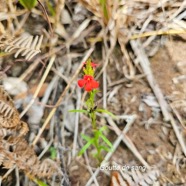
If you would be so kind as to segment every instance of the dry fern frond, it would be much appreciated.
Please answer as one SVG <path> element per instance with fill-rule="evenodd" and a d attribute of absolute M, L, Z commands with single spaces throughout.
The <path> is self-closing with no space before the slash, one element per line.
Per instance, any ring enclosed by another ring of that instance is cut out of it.
<path fill-rule="evenodd" d="M 0 39 L 0 47 L 3 48 L 4 48 L 5 52 L 15 52 L 15 53 L 14 57 L 17 58 L 20 53 L 22 57 L 23 55 L 27 61 L 28 60 L 29 60 L 39 53 L 41 52 L 40 48 L 43 38 L 43 36 L 34 36 L 36 37 L 26 35 L 13 39 L 5 39 L 7 38 L 2 36 Z"/>
<path fill-rule="evenodd" d="M 12 100 L 8 93 L 6 92 L 2 86 L 0 86 L 0 100 L 4 101 L 4 102 L 13 107 L 14 107 L 13 101 Z"/>
<path fill-rule="evenodd" d="M 143 173 L 138 170 L 131 169 L 133 170 L 129 171 L 121 172 L 122 174 L 122 176 L 126 183 L 128 183 L 130 185 L 139 186 L 137 185 L 149 186 L 153 184 L 157 181 L 157 179 L 159 176 L 159 172 L 156 170 L 148 170 L 147 172 Z"/>
<path fill-rule="evenodd" d="M 0 127 L 7 128 L 5 129 L 15 128 L 15 130 L 20 123 L 19 114 L 15 108 L 10 105 L 7 105 L 9 104 L 2 102 L 4 101 L 1 101 L 0 106 L 1 106 L 0 109 Z"/>
<path fill-rule="evenodd" d="M 22 171 L 29 176 L 33 177 L 44 178 L 50 178 L 54 175 L 59 176 L 63 175 L 61 171 L 58 167 L 52 160 L 47 159 L 43 161 L 39 161 L 39 160 L 35 153 L 33 148 L 29 146 L 26 140 L 22 137 L 16 137 L 10 136 L 8 140 L 4 140 L 0 141 L 2 142 L 0 146 L 0 165 L 1 165 L 6 169 L 10 169 L 14 167 L 15 166 L 21 171 Z"/>
<path fill-rule="evenodd" d="M 20 170 L 22 170 L 27 174 L 35 177 L 44 178 L 49 178 L 53 176 L 54 174 L 59 175 L 60 173 L 60 172 L 55 164 L 52 160 L 47 160 L 47 159 L 41 162 L 39 160 L 34 151 L 28 144 L 25 139 L 20 138 L 17 142 L 15 146 L 15 148 L 13 152 L 15 157 L 14 161 L 17 166 Z"/>
<path fill-rule="evenodd" d="M 37 176 L 41 178 L 44 177 L 48 178 L 52 176 L 53 175 L 58 175 L 58 176 L 62 175 L 61 169 L 60 171 L 58 167 L 53 161 L 49 159 L 45 159 L 45 160 L 41 162 L 42 163 L 36 165 L 33 170 L 35 171 L 33 172 L 32 171 L 32 175 L 34 173 Z M 37 169 L 37 173 L 36 171 Z"/>
<path fill-rule="evenodd" d="M 0 112 L 2 115 L 3 113 L 5 117 L 9 118 L 13 115 L 14 109 L 13 110 L 12 106 L 10 106 L 4 102 L 5 101 L 0 100 Z"/>
<path fill-rule="evenodd" d="M 4 137 L 9 136 L 9 135 L 15 133 L 10 129 L 6 129 L 2 128 L 4 129 L 0 129 L 0 141 L 2 137 L 3 140 Z"/>
<path fill-rule="evenodd" d="M 1 132 L 0 132 L 2 136 L 5 135 L 6 137 L 6 133 L 11 131 L 7 131 L 10 129 L 16 133 L 20 135 L 24 135 L 28 132 L 28 128 L 27 124 L 21 121 L 19 117 L 19 113 L 15 107 L 12 99 L 11 98 L 1 86 L 0 88 L 0 128 Z M 4 129 L 6 130 L 3 130 Z"/>
<path fill-rule="evenodd" d="M 0 166 L 1 166 L 4 160 L 5 155 L 3 155 L 5 154 L 1 152 L 3 152 L 3 148 L 0 148 L 0 153 L 1 151 L 0 156 Z"/>
<path fill-rule="evenodd" d="M 27 124 L 19 119 L 19 114 L 17 110 L 14 106 L 12 99 L 10 97 L 2 87 L 0 87 L 0 165 L 6 169 L 10 169 L 16 166 L 20 170 L 24 172 L 29 176 L 37 177 L 42 178 L 49 178 L 54 175 L 61 176 L 61 172 L 56 164 L 51 160 L 45 160 L 41 162 L 38 158 L 33 148 L 29 146 L 27 142 L 23 136 L 28 132 L 28 128 Z"/>
<path fill-rule="evenodd" d="M 126 185 L 135 186 L 151 186 L 155 184 L 159 184 L 158 180 L 157 180 L 159 177 L 159 171 L 154 169 L 149 170 L 145 170 L 145 167 L 135 166 L 137 168 L 132 167 L 127 169 L 120 169 L 120 171 L 112 171 L 111 179 L 111 183 L 110 186 L 128 186 Z"/>
<path fill-rule="evenodd" d="M 10 97 L 2 87 L 0 87 L 0 127 L 2 135 L 6 135 L 5 136 L 8 134 L 5 134 L 5 130 L 1 130 L 4 129 L 12 129 L 12 134 L 13 132 L 13 130 L 20 135 L 25 135 L 28 131 L 28 127 L 26 123 L 22 122 L 19 118 L 19 114 L 17 110 L 14 106 L 13 101 Z M 6 133 L 8 132 L 7 130 Z"/>
<path fill-rule="evenodd" d="M 28 127 L 27 123 L 26 123 L 22 121 L 20 121 L 20 124 L 18 129 L 19 131 L 19 135 L 22 135 L 20 136 L 27 134 L 29 130 Z"/>

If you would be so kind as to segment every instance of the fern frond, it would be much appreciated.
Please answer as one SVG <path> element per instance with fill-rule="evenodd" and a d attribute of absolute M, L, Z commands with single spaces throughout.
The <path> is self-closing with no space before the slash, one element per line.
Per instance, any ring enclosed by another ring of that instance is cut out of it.
<path fill-rule="evenodd" d="M 54 174 L 61 177 L 62 173 L 56 164 L 52 160 L 48 160 L 40 161 L 32 147 L 28 145 L 28 143 L 24 137 L 28 131 L 28 126 L 26 122 L 21 121 L 19 117 L 19 113 L 15 107 L 11 98 L 0 85 L 0 166 L 2 166 L 6 169 L 10 169 L 16 167 L 24 172 L 28 175 L 41 178 L 51 178 Z M 33 48 L 37 48 L 38 38 L 32 42 L 32 40 L 28 41 L 32 44 Z M 18 42 L 19 46 L 22 41 L 17 40 L 14 44 Z M 12 50 L 9 47 L 8 50 Z M 28 44 L 30 46 L 32 45 Z"/>
<path fill-rule="evenodd" d="M 15 148 L 13 152 L 16 158 L 15 163 L 17 167 L 21 170 L 22 170 L 27 174 L 35 177 L 44 178 L 50 178 L 55 174 L 60 176 L 61 174 L 60 170 L 59 170 L 57 165 L 52 160 L 46 159 L 41 162 L 36 155 L 33 148 L 29 146 L 25 139 L 21 138 L 16 142 Z"/>
<path fill-rule="evenodd" d="M 46 159 L 44 160 L 39 164 L 35 166 L 33 170 L 37 176 L 41 178 L 43 177 L 48 178 L 52 176 L 53 175 L 58 175 L 62 174 L 58 167 L 57 168 L 57 164 L 56 166 L 54 161 L 53 163 L 53 161 L 49 159 Z M 37 169 L 37 173 L 36 171 Z"/>
<path fill-rule="evenodd" d="M 23 55 L 27 61 L 28 60 L 29 60 L 42 51 L 40 49 L 43 38 L 43 35 L 39 36 L 34 36 L 36 37 L 26 35 L 18 38 L 11 40 L 13 41 L 8 40 L 2 41 L 0 42 L 0 46 L 1 46 L 5 48 L 5 52 L 16 52 L 14 56 L 16 59 L 20 53 L 22 57 Z"/>
<path fill-rule="evenodd" d="M 123 179 L 130 185 L 136 185 L 136 186 L 138 185 L 149 186 L 155 183 L 157 180 L 159 176 L 159 174 L 158 170 L 148 170 L 148 171 L 144 173 L 145 172 L 141 172 L 138 170 L 133 170 L 133 169 L 130 171 L 122 172 Z"/>
<path fill-rule="evenodd" d="M 20 121 L 20 128 L 19 132 L 20 136 L 25 135 L 28 133 L 29 129 L 27 123 L 26 123 L 22 121 Z"/>
<path fill-rule="evenodd" d="M 2 154 L 3 150 L 4 149 L 0 148 L 1 153 L 0 154 L 0 166 L 1 166 L 4 160 L 5 155 L 4 154 L 3 152 Z"/>
<path fill-rule="evenodd" d="M 13 129 L 14 131 L 15 132 L 21 134 L 19 135 L 24 135 L 28 132 L 28 128 L 27 124 L 26 124 L 20 120 L 18 111 L 17 110 L 14 105 L 13 101 L 11 98 L 1 86 L 0 89 L 0 129 L 11 129 L 11 133 Z M 1 131 L 2 135 L 4 135 L 3 131 Z M 7 133 L 5 136 L 8 135 Z"/>
<path fill-rule="evenodd" d="M 5 101 L 0 100 L 0 112 L 2 115 L 3 113 L 5 117 L 9 118 L 13 115 L 14 109 L 13 110 L 12 106 L 10 106 L 4 102 Z"/>
<path fill-rule="evenodd" d="M 10 135 L 11 134 L 12 135 L 16 132 L 11 131 L 13 130 L 7 129 L 0 129 L 0 140 L 2 138 L 3 139 L 5 137 Z"/>

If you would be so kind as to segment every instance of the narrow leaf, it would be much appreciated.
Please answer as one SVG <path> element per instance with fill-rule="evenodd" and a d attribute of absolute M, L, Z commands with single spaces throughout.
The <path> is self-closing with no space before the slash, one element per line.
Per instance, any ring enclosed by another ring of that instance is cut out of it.
<path fill-rule="evenodd" d="M 99 130 L 101 133 L 109 128 L 106 127 L 108 126 L 102 126 Z"/>
<path fill-rule="evenodd" d="M 84 145 L 78 154 L 78 155 L 82 155 L 89 147 L 93 142 L 93 140 L 90 141 Z"/>
<path fill-rule="evenodd" d="M 37 4 L 37 0 L 19 0 L 20 3 L 23 7 L 28 9 L 29 10 L 30 10 L 36 6 Z"/>
<path fill-rule="evenodd" d="M 88 142 L 92 140 L 93 139 L 88 136 L 83 134 L 82 135 L 81 133 L 81 137 Z"/>
<path fill-rule="evenodd" d="M 57 151 L 55 147 L 50 147 L 49 150 L 51 154 L 51 159 L 55 159 L 57 156 Z"/>
<path fill-rule="evenodd" d="M 96 111 L 101 113 L 105 113 L 116 119 L 116 116 L 110 112 L 104 109 L 96 109 Z"/>
<path fill-rule="evenodd" d="M 53 7 L 51 2 L 48 0 L 46 2 L 46 3 L 49 11 L 52 16 L 54 17 L 56 14 L 54 7 Z"/>
<path fill-rule="evenodd" d="M 102 149 L 108 152 L 109 152 L 113 149 L 111 148 L 109 148 L 104 146 L 100 146 L 100 149 Z"/>
<path fill-rule="evenodd" d="M 40 180 L 36 179 L 34 179 L 34 182 L 38 184 L 38 186 L 48 186 L 46 183 Z"/>
<path fill-rule="evenodd" d="M 103 140 L 108 146 L 112 147 L 112 145 L 110 141 L 102 134 L 100 136 Z"/>

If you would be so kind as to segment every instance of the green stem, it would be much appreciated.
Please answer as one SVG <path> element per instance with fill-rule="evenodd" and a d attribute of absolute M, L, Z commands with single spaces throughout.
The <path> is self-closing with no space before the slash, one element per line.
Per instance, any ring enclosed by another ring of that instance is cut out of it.
<path fill-rule="evenodd" d="M 95 101 L 95 96 L 97 92 L 97 90 L 93 90 L 89 93 L 89 97 L 87 101 L 86 100 L 87 107 L 89 114 L 90 120 L 91 118 L 92 130 L 94 142 L 93 145 L 94 145 L 97 151 L 96 155 L 95 155 L 98 161 L 99 161 L 99 165 L 102 162 L 103 158 L 101 154 L 101 150 L 100 146 L 99 139 L 98 127 L 96 123 L 96 118 Z"/>
<path fill-rule="evenodd" d="M 93 133 L 95 141 L 94 140 L 94 145 L 97 151 L 96 156 L 97 160 L 98 158 L 99 163 L 101 163 L 103 159 L 102 155 L 101 154 L 101 149 L 98 147 L 100 146 L 99 143 L 99 136 L 96 136 L 99 134 L 97 133 L 98 129 L 96 123 L 96 113 L 95 111 L 90 109 L 91 110 L 90 112 L 90 116 L 92 124 Z M 92 100 L 91 108 L 94 108 L 95 104 L 94 106 L 94 96 Z"/>
<path fill-rule="evenodd" d="M 99 143 L 99 135 L 98 137 L 96 132 L 95 130 L 94 135 L 95 140 L 94 144 L 97 151 L 96 157 L 98 160 L 100 165 L 102 161 L 103 159 L 103 158 L 101 154 L 101 149 L 98 147 L 100 146 Z"/>

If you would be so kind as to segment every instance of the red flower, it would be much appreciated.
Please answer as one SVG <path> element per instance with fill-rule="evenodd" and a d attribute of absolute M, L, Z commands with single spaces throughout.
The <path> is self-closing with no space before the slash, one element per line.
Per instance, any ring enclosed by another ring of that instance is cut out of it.
<path fill-rule="evenodd" d="M 84 87 L 87 92 L 88 90 L 88 92 L 92 90 L 93 89 L 95 89 L 99 87 L 99 83 L 96 81 L 95 80 L 93 76 L 88 75 L 84 75 L 83 79 L 78 80 L 78 83 L 79 87 L 82 87 L 80 88 Z"/>
<path fill-rule="evenodd" d="M 95 68 L 100 65 L 92 62 L 91 63 L 91 67 Z M 84 65 L 86 65 L 86 62 L 84 62 Z"/>

